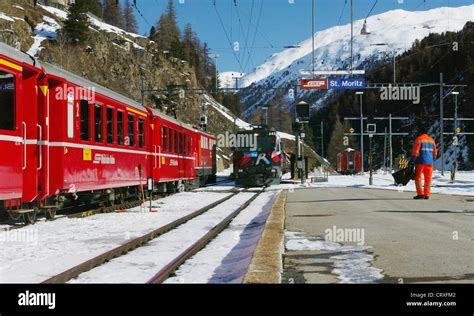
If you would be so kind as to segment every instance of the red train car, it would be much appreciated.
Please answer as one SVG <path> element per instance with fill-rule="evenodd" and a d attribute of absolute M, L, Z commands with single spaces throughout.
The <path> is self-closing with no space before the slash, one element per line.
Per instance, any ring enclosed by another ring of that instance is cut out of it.
<path fill-rule="evenodd" d="M 0 209 L 15 219 L 23 217 L 26 222 L 33 222 L 38 209 L 44 211 L 47 217 L 54 217 L 56 211 L 68 203 L 79 201 L 107 203 L 119 202 L 142 193 L 149 177 L 154 179 L 156 190 L 168 192 L 202 184 L 215 173 L 215 140 L 213 136 L 160 113 L 99 85 L 47 63 L 40 64 L 25 54 L 0 43 L 0 150 Z"/>
<path fill-rule="evenodd" d="M 149 112 L 152 118 L 152 150 L 154 156 L 151 169 L 153 178 L 160 192 L 167 192 L 171 190 L 180 190 L 185 189 L 186 185 L 196 187 L 205 183 L 216 172 L 215 167 L 215 137 L 205 132 L 167 116 L 155 110 L 149 109 Z"/>
<path fill-rule="evenodd" d="M 337 171 L 342 174 L 347 175 L 353 174 L 357 174 L 362 172 L 362 159 L 360 151 L 355 150 L 350 148 L 348 148 L 341 152 L 337 156 Z"/>

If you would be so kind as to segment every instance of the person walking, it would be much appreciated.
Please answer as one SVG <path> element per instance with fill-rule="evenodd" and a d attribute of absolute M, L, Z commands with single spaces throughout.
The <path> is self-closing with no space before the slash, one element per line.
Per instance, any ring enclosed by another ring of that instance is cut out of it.
<path fill-rule="evenodd" d="M 429 199 L 431 191 L 431 184 L 433 168 L 433 165 L 437 157 L 437 150 L 435 140 L 428 135 L 428 129 L 424 127 L 421 131 L 421 135 L 416 138 L 410 162 L 415 164 L 415 182 L 417 194 L 413 199 Z M 423 179 L 424 177 L 424 185 L 423 183 Z"/>

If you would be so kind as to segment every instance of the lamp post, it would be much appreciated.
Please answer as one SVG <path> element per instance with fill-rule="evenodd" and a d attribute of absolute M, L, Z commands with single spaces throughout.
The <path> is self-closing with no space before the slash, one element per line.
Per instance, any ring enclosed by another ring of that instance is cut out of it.
<path fill-rule="evenodd" d="M 360 96 L 359 100 L 360 112 L 360 141 L 361 157 L 362 157 L 361 161 L 362 173 L 364 173 L 364 137 L 363 118 L 363 96 L 364 92 L 362 91 L 357 91 L 356 94 Z"/>
<path fill-rule="evenodd" d="M 450 93 L 455 96 L 455 102 L 454 123 L 454 134 L 453 143 L 455 147 L 455 157 L 454 162 L 451 168 L 452 169 L 451 176 L 451 181 L 454 182 L 457 168 L 457 164 L 458 148 L 459 144 L 457 136 L 458 130 L 457 122 L 458 116 L 458 103 L 457 101 L 459 93 L 458 91 L 454 91 Z"/>
<path fill-rule="evenodd" d="M 209 54 L 209 57 L 214 58 L 215 68 L 215 93 L 219 92 L 218 91 L 218 75 L 217 58 L 221 55 L 215 54 Z"/>

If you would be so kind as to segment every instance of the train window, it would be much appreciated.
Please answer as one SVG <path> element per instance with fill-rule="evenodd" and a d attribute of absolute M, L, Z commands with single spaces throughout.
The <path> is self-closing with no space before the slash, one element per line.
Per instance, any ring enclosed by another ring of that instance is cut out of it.
<path fill-rule="evenodd" d="M 102 106 L 97 104 L 94 108 L 94 123 L 95 141 L 98 142 L 102 142 L 103 140 L 103 108 Z"/>
<path fill-rule="evenodd" d="M 16 129 L 16 122 L 15 89 L 16 91 L 15 82 L 15 77 L 14 75 L 0 70 L 0 129 L 4 130 L 8 130 L 12 131 Z"/>
<path fill-rule="evenodd" d="M 134 120 L 135 118 L 133 114 L 128 114 L 128 135 L 129 141 L 128 145 L 133 147 L 135 144 L 135 123 L 134 125 L 135 120 Z"/>
<path fill-rule="evenodd" d="M 86 140 L 86 141 L 90 140 L 90 118 L 89 111 L 90 113 L 89 102 L 86 100 L 81 100 L 80 103 L 80 108 L 81 128 L 81 140 Z"/>
<path fill-rule="evenodd" d="M 174 152 L 177 153 L 178 153 L 178 146 L 179 142 L 178 138 L 178 134 L 176 130 L 173 130 L 174 147 Z"/>
<path fill-rule="evenodd" d="M 166 127 L 162 127 L 162 142 L 163 150 L 166 151 L 167 151 L 167 129 Z"/>
<path fill-rule="evenodd" d="M 138 139 L 140 149 L 145 147 L 145 121 L 143 118 L 139 118 L 138 123 Z"/>
<path fill-rule="evenodd" d="M 119 145 L 123 145 L 124 143 L 124 115 L 123 111 L 118 111 L 117 114 L 117 129 L 118 143 Z"/>
<path fill-rule="evenodd" d="M 107 119 L 106 123 L 107 135 L 107 143 L 109 144 L 113 144 L 114 142 L 114 129 L 113 131 L 114 123 L 114 109 L 109 107 L 107 107 L 107 114 L 106 112 Z"/>
<path fill-rule="evenodd" d="M 172 142 L 173 134 L 172 134 L 173 132 L 171 128 L 167 128 L 168 134 L 168 151 L 171 152 L 173 151 L 173 147 Z"/>
<path fill-rule="evenodd" d="M 70 139 L 74 138 L 74 112 L 75 114 L 74 107 L 74 95 L 70 92 L 67 97 L 67 102 L 68 100 L 67 107 L 67 134 Z"/>
<path fill-rule="evenodd" d="M 187 144 L 188 148 L 188 155 L 191 155 L 191 138 L 192 140 L 191 136 L 188 135 L 188 140 Z"/>
<path fill-rule="evenodd" d="M 184 154 L 187 155 L 188 155 L 188 145 L 187 147 L 188 141 L 188 135 L 186 134 L 184 134 Z"/>

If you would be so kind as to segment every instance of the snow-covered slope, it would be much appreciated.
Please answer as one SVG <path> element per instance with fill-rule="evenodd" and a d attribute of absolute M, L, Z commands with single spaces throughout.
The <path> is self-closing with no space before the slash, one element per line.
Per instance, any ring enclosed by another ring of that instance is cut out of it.
<path fill-rule="evenodd" d="M 225 72 L 219 73 L 219 82 L 220 88 L 235 88 L 236 82 L 235 78 L 240 78 L 244 75 L 242 73 L 233 71 L 228 71 L 230 72 Z"/>
<path fill-rule="evenodd" d="M 368 35 L 361 35 L 360 31 L 363 25 L 363 20 L 354 21 L 354 39 L 353 43 L 354 61 L 354 69 L 362 69 L 362 65 L 367 64 L 369 60 L 386 59 L 395 53 L 399 55 L 411 47 L 415 39 L 421 39 L 432 33 L 440 33 L 448 31 L 460 31 L 467 21 L 473 20 L 474 12 L 474 5 L 455 8 L 446 7 L 425 11 L 412 12 L 398 9 L 372 16 L 367 19 L 367 24 L 372 33 Z M 312 66 L 311 59 L 312 39 L 310 38 L 298 44 L 301 47 L 287 49 L 273 55 L 264 63 L 251 72 L 243 76 L 240 81 L 240 87 L 246 87 L 251 85 L 279 87 L 287 85 L 291 82 L 296 83 L 301 77 L 301 70 L 310 70 Z M 350 62 L 350 24 L 334 27 L 315 33 L 315 70 L 329 70 L 348 69 Z M 251 104 L 246 104 L 251 107 L 264 101 L 269 95 L 262 94 L 259 99 L 252 99 Z M 388 44 L 383 46 L 375 46 L 381 43 Z"/>

